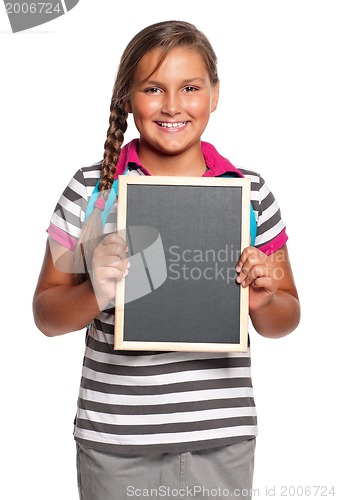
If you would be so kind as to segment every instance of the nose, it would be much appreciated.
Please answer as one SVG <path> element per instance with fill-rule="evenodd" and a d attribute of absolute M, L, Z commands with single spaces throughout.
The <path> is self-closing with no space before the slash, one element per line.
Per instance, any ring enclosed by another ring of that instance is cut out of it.
<path fill-rule="evenodd" d="M 171 116 L 173 116 L 181 111 L 181 103 L 179 93 L 175 92 L 166 92 L 164 100 L 162 110 L 163 112 L 168 114 Z"/>

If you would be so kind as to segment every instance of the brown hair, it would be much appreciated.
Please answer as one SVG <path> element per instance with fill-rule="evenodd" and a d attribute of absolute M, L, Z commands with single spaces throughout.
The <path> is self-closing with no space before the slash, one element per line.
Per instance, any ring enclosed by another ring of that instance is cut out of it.
<path fill-rule="evenodd" d="M 192 24 L 182 21 L 171 20 L 153 24 L 145 28 L 133 37 L 123 52 L 115 80 L 110 107 L 109 127 L 107 131 L 107 136 L 104 146 L 104 151 L 99 188 L 102 198 L 105 199 L 113 183 L 117 165 L 127 127 L 127 113 L 125 109 L 125 104 L 129 98 L 133 76 L 139 62 L 145 54 L 152 50 L 160 48 L 163 53 L 153 73 L 160 66 L 170 50 L 177 47 L 186 46 L 196 51 L 202 56 L 209 73 L 211 83 L 214 87 L 218 81 L 217 66 L 217 57 L 207 37 Z M 102 233 L 100 209 L 95 208 L 85 224 L 78 245 L 81 250 L 82 257 L 84 257 L 84 245 L 87 264 L 91 263 L 92 253 L 97 243 L 97 239 Z"/>

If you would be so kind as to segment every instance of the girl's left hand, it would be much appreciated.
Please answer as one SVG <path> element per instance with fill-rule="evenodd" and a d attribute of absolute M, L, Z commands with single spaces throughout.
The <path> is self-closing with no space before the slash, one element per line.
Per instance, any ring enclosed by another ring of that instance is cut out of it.
<path fill-rule="evenodd" d="M 246 247 L 241 255 L 236 268 L 238 274 L 236 281 L 244 287 L 249 287 L 249 307 L 250 311 L 256 310 L 268 305 L 278 290 L 278 282 L 276 268 L 271 257 L 266 255 L 255 247 Z"/>

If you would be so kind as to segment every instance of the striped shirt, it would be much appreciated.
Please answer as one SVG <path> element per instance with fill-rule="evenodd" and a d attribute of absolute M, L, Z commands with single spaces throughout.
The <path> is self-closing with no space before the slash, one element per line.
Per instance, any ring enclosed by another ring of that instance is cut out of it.
<path fill-rule="evenodd" d="M 104 452 L 134 454 L 156 452 L 182 452 L 226 445 L 256 436 L 257 432 L 256 412 L 252 387 L 250 352 L 238 353 L 138 352 L 114 350 L 114 310 L 113 306 L 101 312 L 87 329 L 85 354 L 74 431 L 75 440 L 87 446 Z M 226 172 L 234 172 L 251 180 L 251 201 L 257 222 L 257 234 L 255 246 L 267 254 L 273 253 L 286 243 L 287 237 L 277 202 L 261 176 L 254 172 L 236 168 L 209 144 L 201 143 L 208 170 L 203 176 L 216 176 Z M 100 174 L 101 162 L 77 171 L 62 195 L 52 216 L 48 232 L 51 237 L 67 248 L 73 250 L 81 233 L 86 207 Z M 141 165 L 137 153 L 138 141 L 134 140 L 123 148 L 116 175 L 121 174 L 128 165 L 130 175 L 150 175 Z M 113 231 L 116 224 L 117 206 L 115 202 L 104 228 L 104 234 Z"/>

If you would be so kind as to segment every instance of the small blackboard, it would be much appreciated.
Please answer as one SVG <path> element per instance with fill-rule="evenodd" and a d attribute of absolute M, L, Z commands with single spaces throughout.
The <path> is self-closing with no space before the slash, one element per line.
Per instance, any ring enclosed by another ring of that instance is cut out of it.
<path fill-rule="evenodd" d="M 115 350 L 173 351 L 247 351 L 248 325 L 248 290 L 237 284 L 235 268 L 242 250 L 249 245 L 250 183 L 248 179 L 234 178 L 180 177 L 172 176 L 119 176 L 117 231 L 127 241 L 131 266 L 127 277 L 117 283 L 115 306 Z"/>

